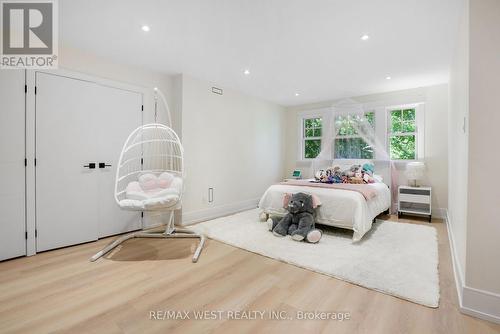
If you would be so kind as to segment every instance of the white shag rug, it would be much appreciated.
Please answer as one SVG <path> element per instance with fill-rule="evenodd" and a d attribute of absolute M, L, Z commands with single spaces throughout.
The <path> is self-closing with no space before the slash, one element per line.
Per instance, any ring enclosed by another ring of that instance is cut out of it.
<path fill-rule="evenodd" d="M 360 242 L 352 243 L 352 231 L 337 229 L 327 229 L 318 245 L 294 241 L 289 237 L 277 237 L 268 231 L 267 223 L 258 221 L 259 211 L 255 209 L 200 223 L 191 228 L 215 240 L 262 255 L 343 280 L 371 289 L 430 307 L 438 307 L 439 300 L 438 252 L 437 235 L 435 227 L 378 220 Z"/>

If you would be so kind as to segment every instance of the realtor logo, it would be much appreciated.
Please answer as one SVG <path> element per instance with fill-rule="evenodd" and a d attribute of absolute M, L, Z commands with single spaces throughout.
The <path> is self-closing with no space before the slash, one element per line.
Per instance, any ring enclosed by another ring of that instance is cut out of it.
<path fill-rule="evenodd" d="M 5 69 L 24 69 L 57 68 L 57 48 L 58 44 L 57 23 L 57 0 L 26 1 L 0 0 L 2 27 L 1 40 L 1 57 L 0 68 Z"/>

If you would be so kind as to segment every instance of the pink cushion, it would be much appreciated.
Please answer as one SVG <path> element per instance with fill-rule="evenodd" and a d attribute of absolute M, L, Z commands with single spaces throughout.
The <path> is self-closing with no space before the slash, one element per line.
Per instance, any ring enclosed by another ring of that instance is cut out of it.
<path fill-rule="evenodd" d="M 153 174 L 144 174 L 139 177 L 139 183 L 142 190 L 147 191 L 157 188 L 158 188 L 158 178 Z"/>
<path fill-rule="evenodd" d="M 160 175 L 158 178 L 158 186 L 162 188 L 167 188 L 171 187 L 171 184 L 174 179 L 174 177 L 171 173 L 165 172 L 161 174 Z"/>

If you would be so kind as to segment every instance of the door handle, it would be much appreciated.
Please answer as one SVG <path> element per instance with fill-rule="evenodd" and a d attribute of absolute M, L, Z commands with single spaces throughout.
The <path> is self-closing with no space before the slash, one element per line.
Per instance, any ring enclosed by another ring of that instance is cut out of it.
<path fill-rule="evenodd" d="M 96 167 L 96 163 L 87 163 L 89 164 L 82 166 L 90 169 L 95 169 Z"/>
<path fill-rule="evenodd" d="M 100 167 L 98 168 L 102 168 L 101 169 L 106 167 L 110 167 L 112 166 L 111 164 L 107 164 L 103 162 L 99 162 L 98 166 Z"/>

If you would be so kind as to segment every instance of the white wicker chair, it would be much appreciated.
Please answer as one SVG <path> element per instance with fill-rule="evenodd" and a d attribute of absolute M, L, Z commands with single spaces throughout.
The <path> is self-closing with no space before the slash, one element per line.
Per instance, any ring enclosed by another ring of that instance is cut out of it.
<path fill-rule="evenodd" d="M 174 211 L 181 208 L 183 187 L 182 182 L 184 174 L 183 157 L 183 147 L 177 135 L 173 129 L 161 124 L 154 123 L 145 125 L 139 127 L 130 134 L 123 147 L 118 163 L 115 181 L 115 199 L 120 208 L 127 210 L 155 212 L 160 214 L 169 213 L 169 217 L 164 231 L 154 232 L 140 231 L 121 236 L 92 257 L 90 261 L 95 261 L 125 241 L 132 238 L 199 238 L 200 241 L 192 259 L 193 262 L 197 262 L 205 241 L 205 237 L 190 230 L 174 227 Z M 137 181 L 141 175 L 152 174 L 159 176 L 166 171 L 175 177 L 180 185 L 177 191 L 170 191 L 164 196 L 144 200 L 127 198 L 127 187 L 130 182 Z"/>

